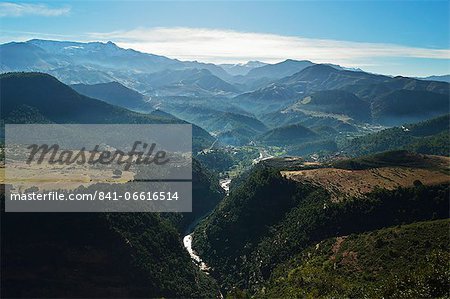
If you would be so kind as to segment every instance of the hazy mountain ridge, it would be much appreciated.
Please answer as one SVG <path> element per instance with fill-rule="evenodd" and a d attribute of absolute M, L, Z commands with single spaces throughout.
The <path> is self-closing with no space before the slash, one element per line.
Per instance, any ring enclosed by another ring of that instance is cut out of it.
<path fill-rule="evenodd" d="M 134 90 L 128 88 L 117 82 L 113 82 L 93 84 L 94 85 L 80 84 L 74 84 L 70 86 L 79 93 L 87 96 L 93 98 L 99 99 L 104 101 L 110 104 L 123 107 L 128 109 L 137 110 L 145 110 L 146 107 L 148 111 L 151 107 L 145 102 L 148 98 Z"/>
<path fill-rule="evenodd" d="M 258 138 L 261 142 L 266 144 L 273 145 L 280 145 L 278 144 L 291 145 L 313 140 L 319 136 L 316 133 L 309 129 L 299 124 L 294 124 L 283 127 L 279 127 L 271 130 L 265 133 Z"/>
<path fill-rule="evenodd" d="M 175 92 L 170 96 L 179 95 L 186 95 L 195 91 L 195 88 L 198 88 L 198 95 L 203 95 L 202 92 L 207 96 L 209 92 L 216 95 L 223 94 L 235 94 L 239 92 L 238 88 L 214 75 L 208 69 L 186 69 L 184 70 L 167 70 L 145 76 L 145 82 L 151 89 L 146 92 L 147 94 L 152 95 L 164 96 L 167 90 L 172 90 Z M 186 91 L 190 88 L 192 91 Z"/>
<path fill-rule="evenodd" d="M 427 91 L 417 90 L 399 89 L 377 98 L 371 104 L 373 120 L 376 122 L 389 125 L 397 125 L 408 122 L 425 120 L 434 117 L 441 115 L 442 113 L 450 110 L 449 95 L 441 94 Z"/>
<path fill-rule="evenodd" d="M 417 79 L 425 80 L 438 81 L 450 83 L 450 75 L 434 75 L 436 76 L 420 77 Z"/>
<path fill-rule="evenodd" d="M 2 60 L 0 69 L 4 72 L 11 71 L 51 71 L 54 76 L 59 77 L 59 72 L 64 70 L 69 67 L 83 67 L 106 73 L 116 80 L 109 81 L 118 81 L 127 86 L 133 81 L 131 76 L 143 73 L 149 74 L 167 70 L 180 70 L 193 68 L 202 69 L 207 69 L 222 76 L 230 76 L 221 68 L 213 64 L 208 64 L 196 62 L 182 62 L 178 60 L 156 55 L 139 52 L 131 49 L 124 49 L 117 46 L 111 42 L 106 43 L 98 42 L 85 43 L 73 42 L 66 42 L 34 39 L 26 42 L 17 43 L 13 42 L 11 43 L 0 45 L 0 56 L 6 58 Z M 95 81 L 85 82 L 87 78 L 79 77 L 76 81 L 66 75 L 66 77 L 61 77 L 65 82 L 70 84 L 77 83 L 104 83 L 104 81 L 96 82 Z M 134 82 L 135 87 L 140 87 L 139 83 Z"/>
<path fill-rule="evenodd" d="M 247 75 L 250 70 L 267 65 L 268 64 L 263 62 L 257 61 L 250 61 L 246 63 L 230 64 L 220 64 L 220 68 L 221 67 L 232 76 L 236 76 L 240 75 L 243 76 Z"/>
<path fill-rule="evenodd" d="M 111 42 L 104 43 L 100 42 L 81 43 L 77 42 L 64 42 L 34 39 L 27 42 L 40 48 L 51 54 L 61 57 L 73 63 L 80 64 L 100 65 L 109 68 L 122 70 L 128 68 L 139 71 L 153 72 L 172 67 L 178 67 L 183 66 L 181 62 L 162 56 L 144 53 L 131 49 L 124 49 Z"/>
<path fill-rule="evenodd" d="M 291 76 L 279 80 L 269 86 L 237 96 L 235 100 L 243 102 L 243 107 L 251 110 L 252 104 L 257 104 L 252 112 L 259 113 L 272 113 L 279 109 L 283 111 L 289 111 L 279 106 L 289 107 L 292 102 L 305 100 L 315 93 L 335 92 L 335 96 L 329 97 L 329 102 L 321 104 L 330 105 L 343 97 L 338 97 L 344 91 L 353 93 L 346 98 L 354 98 L 355 106 L 351 105 L 342 109 L 335 114 L 349 115 L 352 110 L 351 117 L 357 120 L 385 124 L 389 125 L 422 120 L 445 113 L 448 109 L 445 98 L 448 97 L 450 86 L 447 82 L 423 81 L 411 78 L 399 77 L 394 78 L 357 71 L 340 70 L 328 65 L 313 65 Z M 312 111 L 324 112 L 324 107 L 318 106 Z M 360 105 L 368 106 L 364 102 L 370 104 L 370 113 Z M 357 96 L 362 100 L 356 101 Z M 362 113 L 357 113 L 360 108 Z M 407 102 L 411 98 L 413 102 Z M 428 105 L 431 101 L 434 105 Z M 386 115 L 380 118 L 380 114 Z M 393 122 L 397 117 L 397 123 Z M 304 107 L 308 107 L 305 102 Z"/>
<path fill-rule="evenodd" d="M 371 120 L 370 104 L 362 100 L 353 94 L 342 90 L 324 90 L 314 92 L 298 101 L 284 110 L 285 112 L 304 111 L 317 111 L 332 115 L 343 115 L 359 121 L 370 122 Z"/>
<path fill-rule="evenodd" d="M 179 119 L 169 118 L 163 115 L 145 114 L 134 112 L 121 107 L 111 105 L 103 101 L 87 97 L 79 94 L 74 90 L 48 74 L 36 73 L 8 73 L 0 75 L 0 83 L 2 87 L 0 93 L 2 99 L 1 104 L 2 120 L 6 123 L 21 123 L 24 119 L 20 112 L 23 106 L 31 107 L 36 113 L 27 116 L 32 117 L 25 123 L 34 123 L 38 120 L 33 117 L 46 118 L 49 122 L 62 123 L 79 123 L 92 124 L 90 123 L 106 124 L 110 123 L 117 124 L 157 124 L 188 123 Z M 197 126 L 193 125 L 193 142 L 194 150 L 199 150 L 210 145 L 215 140 L 207 132 Z"/>
<path fill-rule="evenodd" d="M 248 72 L 247 77 L 258 78 L 262 78 L 266 77 L 272 79 L 280 79 L 294 74 L 304 69 L 305 68 L 313 65 L 312 61 L 300 61 L 289 59 L 275 64 L 271 64 L 252 69 Z"/>
<path fill-rule="evenodd" d="M 371 103 L 371 117 L 367 116 L 366 104 L 353 97 L 354 101 L 337 109 L 336 102 L 343 97 L 329 96 L 329 103 L 323 102 L 319 105 L 303 105 L 308 115 L 314 117 L 350 117 L 352 121 L 389 125 L 422 120 L 445 113 L 446 106 L 441 95 L 449 95 L 449 83 L 421 80 L 403 77 L 392 77 L 368 73 L 358 70 L 349 70 L 340 66 L 288 59 L 277 64 L 265 64 L 258 62 L 251 62 L 239 66 L 249 70 L 247 74 L 234 75 L 227 73 L 224 68 L 230 67 L 192 61 L 181 61 L 157 55 L 143 53 L 130 49 L 123 49 L 111 42 L 106 43 L 96 42 L 87 43 L 40 40 L 32 40 L 22 43 L 11 43 L 0 45 L 1 71 L 19 70 L 32 71 L 43 71 L 71 84 L 78 83 L 91 84 L 106 83 L 114 81 L 152 98 L 159 98 L 157 102 L 150 100 L 149 105 L 154 108 L 158 108 L 158 102 L 168 97 L 181 96 L 188 97 L 187 102 L 207 98 L 211 101 L 204 100 L 205 108 L 210 110 L 229 111 L 235 107 L 244 110 L 238 114 L 254 115 L 262 121 L 266 114 L 290 111 L 285 115 L 292 119 L 296 118 L 293 113 L 301 113 L 303 109 L 298 110 L 286 109 L 296 102 L 303 100 L 314 93 L 333 93 L 337 96 L 344 91 L 351 93 L 363 101 Z M 175 114 L 187 104 L 172 102 L 169 112 Z M 433 109 L 424 108 L 425 102 L 437 103 Z M 129 103 L 108 99 L 112 103 L 129 105 Z M 413 99 L 415 105 L 406 105 L 409 98 Z M 281 120 L 280 125 L 292 124 Z M 135 110 L 134 106 L 123 106 Z"/>

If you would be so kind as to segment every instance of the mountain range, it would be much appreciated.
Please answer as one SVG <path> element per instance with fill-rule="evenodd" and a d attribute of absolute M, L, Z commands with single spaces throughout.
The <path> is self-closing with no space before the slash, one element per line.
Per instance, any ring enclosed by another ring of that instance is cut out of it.
<path fill-rule="evenodd" d="M 437 81 L 446 82 L 450 83 L 450 75 L 436 75 L 438 76 L 434 76 L 422 77 L 418 79 L 426 80 Z"/>
<path fill-rule="evenodd" d="M 122 107 L 111 105 L 106 102 L 79 94 L 73 89 L 47 74 L 39 73 L 7 73 L 0 76 L 1 114 L 2 124 L 7 123 L 55 123 L 106 124 L 110 123 L 115 124 L 161 124 L 188 123 L 169 114 L 162 114 L 157 111 L 149 113 L 140 113 L 128 110 Z M 210 134 L 201 128 L 193 125 L 193 142 L 194 150 L 200 150 L 212 144 L 214 140 Z M 136 96 L 136 92 L 131 94 Z"/>
<path fill-rule="evenodd" d="M 449 272 L 449 167 L 450 144 L 449 83 L 430 79 L 386 76 L 338 66 L 291 59 L 272 64 L 254 61 L 244 64 L 217 64 L 178 60 L 121 48 L 113 43 L 31 40 L 0 45 L 0 134 L 0 161 L 4 162 L 4 125 L 14 123 L 155 124 L 192 124 L 193 134 L 192 173 L 192 213 L 50 213 L 4 213 L 5 185 L 0 192 L 2 239 L 1 278 L 3 295 L 10 297 L 34 297 L 253 298 L 448 298 Z M 94 183 L 72 191 L 83 192 L 97 188 Z M 183 236 L 193 243 L 186 246 Z"/>
<path fill-rule="evenodd" d="M 161 110 L 202 127 L 212 133 L 230 137 L 221 139 L 225 143 L 229 140 L 243 144 L 257 140 L 256 135 L 263 134 L 270 129 L 298 124 L 306 125 L 310 129 L 316 125 L 337 126 L 340 132 L 357 131 L 369 125 L 393 126 L 424 120 L 444 114 L 449 110 L 449 83 L 404 77 L 392 77 L 364 72 L 358 69 L 348 69 L 340 66 L 327 64 L 316 64 L 310 61 L 298 61 L 289 59 L 275 64 L 267 64 L 255 61 L 239 65 L 217 65 L 192 61 L 183 61 L 121 48 L 113 43 L 92 42 L 88 43 L 35 40 L 24 42 L 14 42 L 0 45 L 0 68 L 1 72 L 20 71 L 34 71 L 49 73 L 83 95 L 101 100 L 113 105 L 140 112 L 148 113 L 156 109 Z M 255 124 L 259 123 L 256 128 L 249 124 L 249 118 Z"/>

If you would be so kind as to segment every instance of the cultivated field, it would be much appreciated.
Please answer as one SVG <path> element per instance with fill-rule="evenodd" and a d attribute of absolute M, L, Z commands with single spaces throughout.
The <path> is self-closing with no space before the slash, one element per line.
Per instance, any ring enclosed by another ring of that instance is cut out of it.
<path fill-rule="evenodd" d="M 372 191 L 377 187 L 383 188 L 391 190 L 400 187 L 406 187 L 413 186 L 414 182 L 418 180 L 425 185 L 431 185 L 443 183 L 450 183 L 450 175 L 447 168 L 426 168 L 389 166 L 383 167 L 360 170 L 351 170 L 334 168 L 330 167 L 295 171 L 281 171 L 282 175 L 289 179 L 301 182 L 308 182 L 323 187 L 332 194 L 332 200 L 337 201 L 350 196 L 359 196 Z M 441 161 L 448 166 L 449 159 L 442 156 Z"/>
<path fill-rule="evenodd" d="M 55 165 L 50 166 L 47 164 L 35 165 L 32 167 L 23 163 L 9 164 L 7 169 L 0 167 L 0 184 L 10 184 L 18 191 L 22 192 L 27 189 L 33 187 L 37 187 L 41 190 L 54 190 L 63 189 L 72 190 L 82 186 L 87 186 L 98 183 L 125 183 L 134 179 L 134 173 L 130 171 L 122 171 L 119 177 L 113 174 L 113 170 L 98 169 L 85 167 L 76 165 L 71 167 Z"/>

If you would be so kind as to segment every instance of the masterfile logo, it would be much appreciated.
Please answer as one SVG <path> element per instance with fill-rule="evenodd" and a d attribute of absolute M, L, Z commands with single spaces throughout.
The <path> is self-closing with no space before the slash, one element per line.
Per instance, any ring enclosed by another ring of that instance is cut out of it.
<path fill-rule="evenodd" d="M 81 165 L 86 164 L 94 165 L 98 163 L 103 165 L 117 163 L 117 165 L 124 165 L 124 170 L 129 170 L 132 164 L 132 163 L 148 165 L 153 163 L 157 165 L 163 165 L 168 163 L 170 159 L 166 157 L 167 153 L 163 150 L 157 151 L 154 155 L 153 153 L 157 145 L 153 143 L 150 145 L 141 141 L 135 141 L 130 151 L 126 153 L 120 150 L 113 150 L 115 151 L 106 150 L 100 151 L 100 145 L 97 144 L 92 150 L 88 150 L 84 147 L 77 151 L 71 150 L 61 150 L 59 144 L 54 144 L 50 146 L 46 144 L 39 145 L 34 143 L 26 148 L 30 150 L 29 156 L 26 162 L 28 164 L 36 163 L 41 164 L 45 161 L 50 164 L 70 165 L 73 164 Z M 143 150 L 138 150 L 140 146 Z"/>
<path fill-rule="evenodd" d="M 135 211 L 158 212 L 172 211 L 187 212 L 192 210 L 192 129 L 191 125 L 91 125 L 79 124 L 61 125 L 5 125 L 5 157 L 6 211 L 47 212 L 69 211 L 74 212 L 98 211 L 117 212 L 131 212 Z"/>

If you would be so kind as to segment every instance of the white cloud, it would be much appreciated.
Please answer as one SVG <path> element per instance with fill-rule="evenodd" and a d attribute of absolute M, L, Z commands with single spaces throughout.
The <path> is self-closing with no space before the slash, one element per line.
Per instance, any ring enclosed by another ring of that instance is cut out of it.
<path fill-rule="evenodd" d="M 46 17 L 55 16 L 67 15 L 70 11 L 70 7 L 52 8 L 46 5 L 42 4 L 19 3 L 5 2 L 0 2 L 0 17 L 17 17 L 29 15 L 48 16 Z"/>
<path fill-rule="evenodd" d="M 259 60 L 267 62 L 277 62 L 288 58 L 295 59 L 307 59 L 315 62 L 334 63 L 350 66 L 360 66 L 373 65 L 375 59 L 383 57 L 450 59 L 450 49 L 432 49 L 404 46 L 392 44 L 370 43 L 308 38 L 260 33 L 242 32 L 227 30 L 177 27 L 173 28 L 160 28 L 141 28 L 125 31 L 117 31 L 105 33 L 89 33 L 90 37 L 101 40 L 113 40 L 121 47 L 131 48 L 145 52 L 163 55 L 184 60 L 197 60 L 217 63 L 232 62 L 244 62 L 250 60 Z"/>

